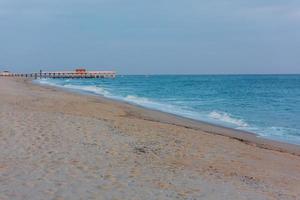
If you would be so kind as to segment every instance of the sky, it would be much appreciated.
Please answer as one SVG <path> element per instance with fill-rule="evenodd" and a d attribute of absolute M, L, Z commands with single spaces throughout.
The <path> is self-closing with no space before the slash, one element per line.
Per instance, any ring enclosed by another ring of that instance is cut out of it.
<path fill-rule="evenodd" d="M 159 0 L 0 0 L 0 70 L 8 70 L 16 72 L 34 72 L 40 70 L 69 70 L 82 66 L 95 70 L 115 70 L 120 74 L 217 74 L 300 73 L 300 0 Z"/>

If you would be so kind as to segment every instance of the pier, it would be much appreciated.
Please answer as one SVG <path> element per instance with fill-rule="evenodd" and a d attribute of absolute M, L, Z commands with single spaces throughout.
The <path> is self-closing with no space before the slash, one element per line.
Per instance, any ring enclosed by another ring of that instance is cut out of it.
<path fill-rule="evenodd" d="M 59 78 L 72 78 L 70 79 L 77 78 L 115 78 L 116 76 L 116 72 L 114 71 L 88 71 L 85 69 L 77 69 L 74 71 L 41 71 L 37 73 L 11 73 L 7 71 L 1 72 L 0 71 L 0 76 L 7 77 L 21 77 L 38 79 L 47 78 L 54 78 L 52 79 Z"/>

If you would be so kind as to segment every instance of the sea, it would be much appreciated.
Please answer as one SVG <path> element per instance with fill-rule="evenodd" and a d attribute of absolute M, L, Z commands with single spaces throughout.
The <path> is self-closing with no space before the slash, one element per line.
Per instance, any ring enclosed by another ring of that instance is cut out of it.
<path fill-rule="evenodd" d="M 88 93 L 126 102 L 147 108 L 161 111 L 213 124 L 254 133 L 259 137 L 300 145 L 300 75 L 119 75 L 114 79 L 46 79 L 36 80 L 41 84 L 45 84 L 69 89 L 80 92 Z"/>

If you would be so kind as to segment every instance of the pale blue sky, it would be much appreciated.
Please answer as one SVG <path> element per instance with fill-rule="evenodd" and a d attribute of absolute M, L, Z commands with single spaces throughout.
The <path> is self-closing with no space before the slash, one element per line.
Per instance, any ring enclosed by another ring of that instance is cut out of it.
<path fill-rule="evenodd" d="M 25 0 L 0 0 L 0 70 L 8 69 L 14 71 L 35 71 L 41 69 L 47 70 L 72 69 L 78 66 L 88 66 L 92 69 L 114 69 L 123 74 L 192 73 L 300 73 L 300 0 L 294 0 L 204 0 Z"/>

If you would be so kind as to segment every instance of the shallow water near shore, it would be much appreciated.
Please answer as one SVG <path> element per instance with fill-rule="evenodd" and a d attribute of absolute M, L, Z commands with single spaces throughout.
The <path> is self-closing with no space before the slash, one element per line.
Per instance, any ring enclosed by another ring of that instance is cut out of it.
<path fill-rule="evenodd" d="M 36 80 L 42 84 L 46 84 L 95 94 L 118 100 L 124 101 L 149 108 L 219 125 L 241 130 L 249 131 L 255 133 L 259 136 L 267 138 L 300 145 L 300 75 L 156 75 L 146 76 L 142 75 L 136 76 L 129 75 L 127 76 L 119 76 L 115 79 L 48 79 Z"/>

